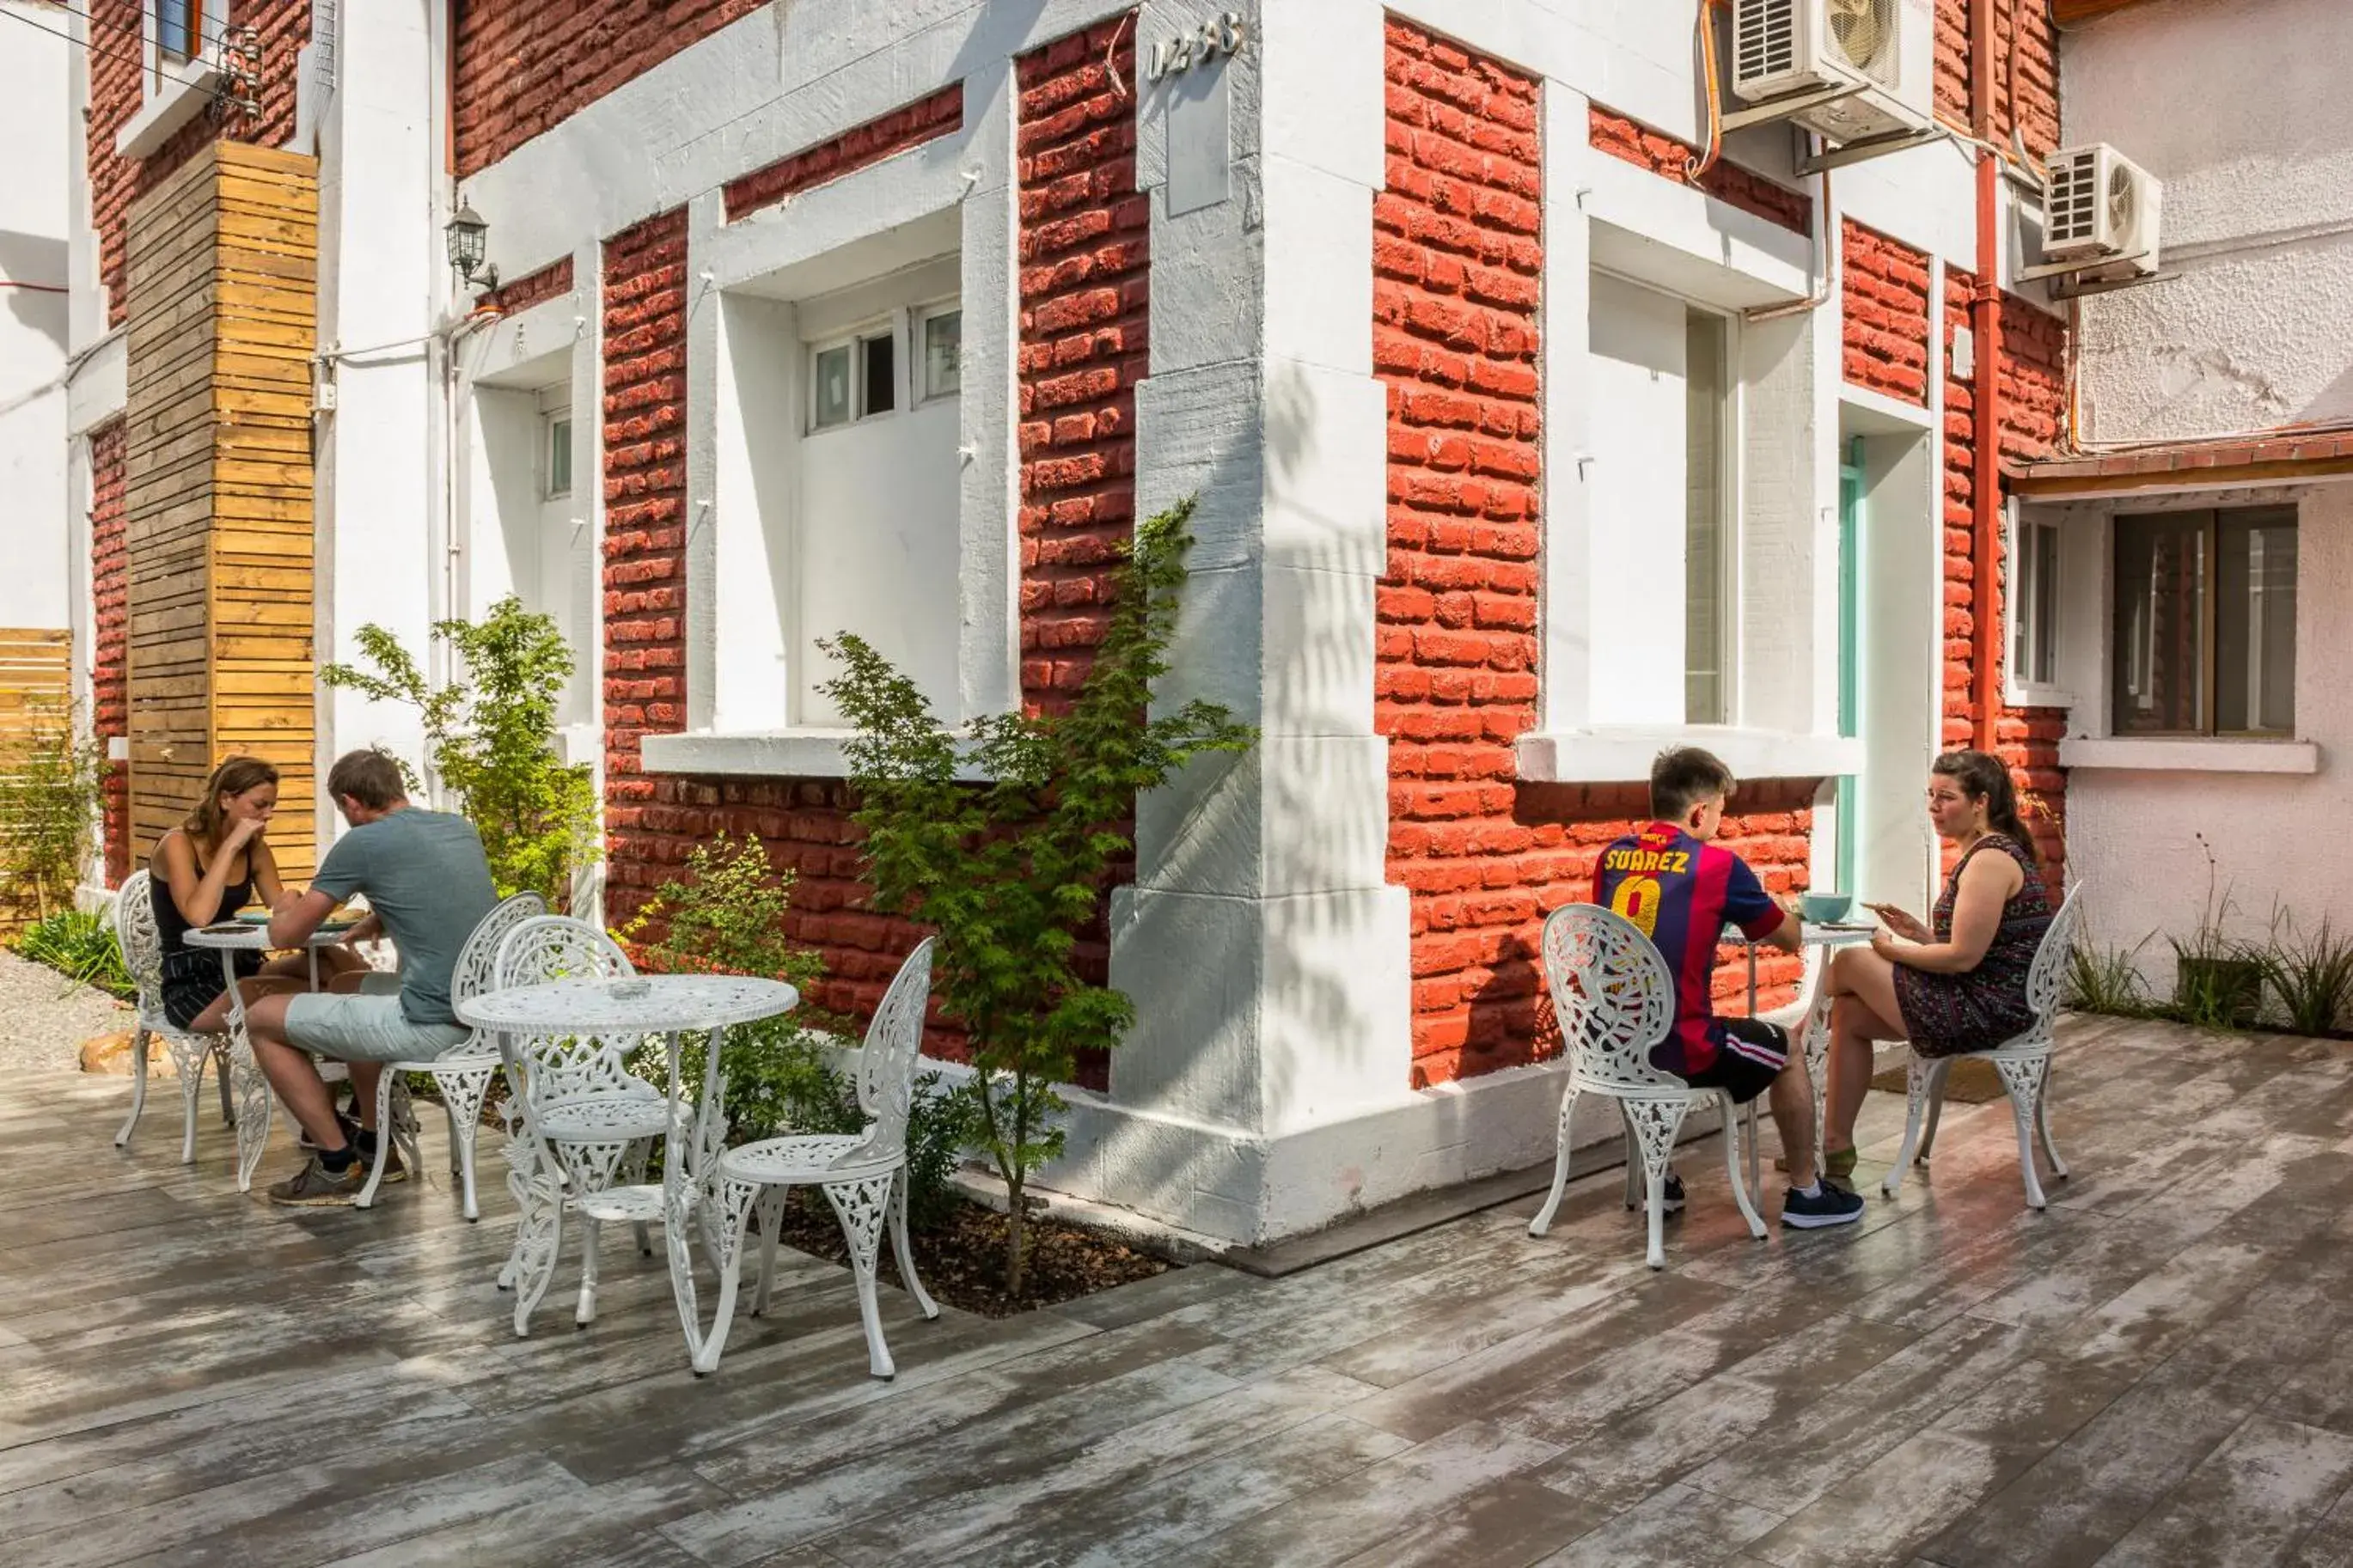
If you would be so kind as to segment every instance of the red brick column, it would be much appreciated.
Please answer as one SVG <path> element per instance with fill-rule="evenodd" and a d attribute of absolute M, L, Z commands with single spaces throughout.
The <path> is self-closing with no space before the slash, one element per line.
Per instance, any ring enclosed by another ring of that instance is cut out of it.
<path fill-rule="evenodd" d="M 90 504 L 92 614 L 91 731 L 101 739 L 127 736 L 128 561 L 126 543 L 125 424 L 119 416 L 91 430 L 89 438 L 91 489 Z M 129 871 L 131 859 L 128 764 L 110 762 L 105 773 L 101 837 L 107 886 L 118 886 Z"/>
<path fill-rule="evenodd" d="M 640 771 L 641 742 L 646 734 L 679 731 L 684 723 L 686 217 L 682 209 L 645 220 L 605 243 L 603 288 L 604 679 L 609 911 L 617 921 L 633 911 L 662 879 L 666 863 L 684 858 L 683 846 L 639 839 L 654 785 Z"/>
<path fill-rule="evenodd" d="M 1017 61 L 1019 332 L 1018 367 L 1018 405 L 1021 690 L 1032 712 L 1062 702 L 1082 682 L 1104 629 L 1107 565 L 1133 529 L 1134 497 L 1134 387 L 1148 374 L 1149 198 L 1135 189 L 1135 16 L 1132 12 L 1051 43 Z"/>
<path fill-rule="evenodd" d="M 1930 329 L 1928 260 L 1926 255 L 1851 220 L 1842 219 L 1841 284 L 1844 380 L 1924 406 L 1927 401 L 1927 353 Z"/>

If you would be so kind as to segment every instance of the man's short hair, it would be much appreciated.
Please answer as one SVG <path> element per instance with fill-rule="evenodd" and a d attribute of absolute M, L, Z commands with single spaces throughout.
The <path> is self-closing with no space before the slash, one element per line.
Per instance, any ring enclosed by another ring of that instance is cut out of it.
<path fill-rule="evenodd" d="M 1655 757 L 1650 774 L 1650 794 L 1652 815 L 1658 821 L 1679 822 L 1691 806 L 1712 796 L 1731 795 L 1736 781 L 1728 766 L 1709 751 L 1688 746 L 1664 749 Z"/>
<path fill-rule="evenodd" d="M 397 762 L 387 753 L 372 748 L 347 752 L 333 763 L 327 781 L 330 796 L 339 801 L 349 796 L 371 810 L 382 810 L 406 798 L 406 785 Z"/>

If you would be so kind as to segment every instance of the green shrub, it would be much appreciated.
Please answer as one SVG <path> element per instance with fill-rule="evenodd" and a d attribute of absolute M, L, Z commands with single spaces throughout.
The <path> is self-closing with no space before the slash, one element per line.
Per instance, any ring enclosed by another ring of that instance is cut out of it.
<path fill-rule="evenodd" d="M 76 910 L 62 910 L 25 929 L 15 945 L 19 956 L 51 968 L 75 980 L 127 1000 L 135 998 L 135 986 L 123 960 L 110 923 L 98 915 Z"/>
<path fill-rule="evenodd" d="M 2124 1016 L 2145 1015 L 2150 1005 L 2137 962 L 2143 943 L 2130 949 L 2095 947 L 2086 944 L 2076 945 L 2069 954 L 2065 1006 L 2077 1011 Z"/>
<path fill-rule="evenodd" d="M 965 1026 L 976 1074 L 964 1093 L 973 1138 L 1005 1184 L 1010 1203 L 1005 1285 L 1018 1296 L 1023 1285 L 1027 1179 L 1062 1148 L 1064 1104 L 1054 1088 L 1073 1077 L 1080 1050 L 1114 1047 L 1134 1019 L 1133 1002 L 1117 989 L 1088 983 L 1072 963 L 1080 941 L 1095 926 L 1112 866 L 1134 850 L 1130 821 L 1137 800 L 1200 752 L 1246 751 L 1256 734 L 1219 706 L 1197 700 L 1152 718 L 1154 686 L 1166 671 L 1187 569 L 1188 501 L 1139 524 L 1101 643 L 1081 689 L 1067 711 L 986 715 L 961 733 L 946 728 L 917 686 L 861 638 L 845 632 L 826 646 L 844 668 L 825 689 L 858 732 L 845 744 L 875 909 L 918 918 L 939 932 L 934 979 L 945 1013 Z M 990 782 L 975 786 L 957 778 L 970 763 Z"/>
<path fill-rule="evenodd" d="M 2264 980 L 2282 1010 L 2284 1024 L 2295 1033 L 2311 1036 L 2327 1035 L 2353 1016 L 2353 939 L 2335 934 L 2330 919 L 2324 917 L 2316 930 L 2302 936 L 2283 935 L 2276 921 L 2272 943 L 2261 955 Z"/>
<path fill-rule="evenodd" d="M 450 644 L 465 671 L 464 679 L 433 689 L 395 634 L 371 623 L 355 635 L 374 673 L 339 663 L 320 669 L 322 682 L 415 708 L 422 718 L 431 765 L 480 834 L 499 895 L 536 891 L 557 910 L 569 909 L 574 873 L 598 858 L 596 789 L 589 765 L 560 763 L 554 755 L 555 702 L 573 668 L 574 657 L 552 617 L 529 612 L 512 595 L 498 602 L 479 624 L 453 618 L 434 624 L 432 639 Z"/>
<path fill-rule="evenodd" d="M 27 705 L 26 729 L 0 753 L 0 891 L 20 910 L 28 906 L 41 921 L 70 909 L 74 890 L 90 854 L 100 813 L 106 766 L 103 742 L 78 734 L 73 710 L 65 703 L 36 700 Z"/>

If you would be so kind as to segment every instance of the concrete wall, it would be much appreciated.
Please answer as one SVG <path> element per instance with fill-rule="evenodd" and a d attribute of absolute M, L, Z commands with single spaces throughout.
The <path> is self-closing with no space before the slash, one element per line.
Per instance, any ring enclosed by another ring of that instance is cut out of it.
<path fill-rule="evenodd" d="M 2084 438 L 2094 441 L 2160 441 L 2353 417 L 2353 127 L 2343 112 L 2342 63 L 2353 55 L 2353 10 L 2337 0 L 2270 0 L 2259 6 L 2218 5 L 2202 0 L 2157 0 L 2067 32 L 2063 51 L 2066 142 L 2107 141 L 2163 183 L 2161 266 L 2179 275 L 2158 285 L 2099 296 L 2084 303 L 2080 368 Z"/>
<path fill-rule="evenodd" d="M 71 22 L 64 7 L 24 0 L 0 0 L 11 83 L 0 99 L 0 143 L 9 165 L 0 183 L 0 555 L 8 564 L 0 576 L 0 626 L 65 628 L 69 623 L 66 363 L 69 311 L 69 181 L 74 142 L 69 111 L 75 49 L 64 37 Z"/>

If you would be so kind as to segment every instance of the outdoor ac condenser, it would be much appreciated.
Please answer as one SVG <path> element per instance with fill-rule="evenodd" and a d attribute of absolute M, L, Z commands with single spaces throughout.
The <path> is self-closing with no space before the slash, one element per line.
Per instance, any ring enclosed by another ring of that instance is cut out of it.
<path fill-rule="evenodd" d="M 2059 150 L 2045 159 L 2046 221 L 2042 249 L 2047 260 L 2092 267 L 2106 263 L 2117 275 L 2146 275 L 2157 271 L 2162 184 L 2105 143 L 2090 143 Z"/>
<path fill-rule="evenodd" d="M 1855 89 L 1843 96 L 1800 109 L 1788 118 L 1837 143 L 1924 131 L 1933 126 L 1933 15 L 1926 0 L 1735 0 L 1731 89 L 1749 105 L 1841 87 Z"/>

